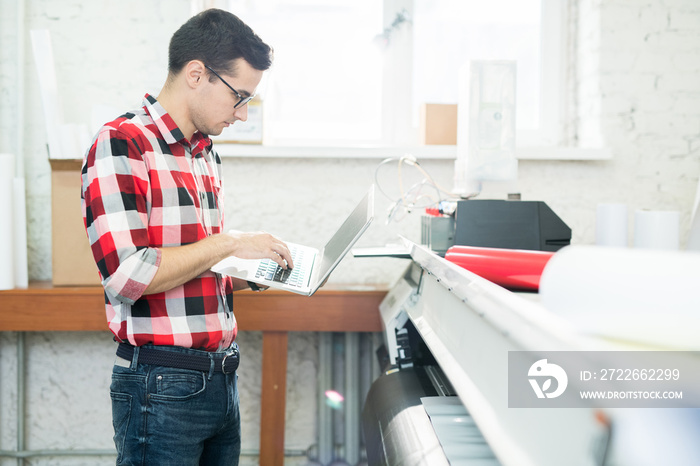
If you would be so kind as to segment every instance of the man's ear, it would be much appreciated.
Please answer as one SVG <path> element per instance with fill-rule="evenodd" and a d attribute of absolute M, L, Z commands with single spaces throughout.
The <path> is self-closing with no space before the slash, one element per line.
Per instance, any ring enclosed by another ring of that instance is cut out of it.
<path fill-rule="evenodd" d="M 184 76 L 187 83 L 189 87 L 194 88 L 199 87 L 203 82 L 206 78 L 206 69 L 203 62 L 199 60 L 192 60 L 185 65 L 184 71 L 185 75 Z"/>

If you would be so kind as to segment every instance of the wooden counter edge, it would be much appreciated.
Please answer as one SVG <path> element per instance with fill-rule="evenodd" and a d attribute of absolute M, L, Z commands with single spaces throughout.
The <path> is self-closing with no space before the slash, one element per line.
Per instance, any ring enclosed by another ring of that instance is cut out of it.
<path fill-rule="evenodd" d="M 247 290 L 234 293 L 234 310 L 240 330 L 257 331 L 340 331 L 377 332 L 382 330 L 378 307 L 387 292 L 386 286 L 356 286 L 328 285 L 310 297 L 274 290 L 257 293 Z M 55 287 L 46 282 L 32 282 L 28 288 L 20 289 L 0 290 L 0 331 L 108 331 L 105 315 L 103 289 L 98 286 Z"/>

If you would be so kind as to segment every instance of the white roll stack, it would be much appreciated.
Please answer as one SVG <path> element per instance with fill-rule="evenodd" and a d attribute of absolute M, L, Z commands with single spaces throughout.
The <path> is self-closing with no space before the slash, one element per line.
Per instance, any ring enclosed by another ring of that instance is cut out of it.
<path fill-rule="evenodd" d="M 568 246 L 555 254 L 544 269 L 539 290 L 542 304 L 550 311 L 569 320 L 583 333 L 620 340 L 676 349 L 700 349 L 700 253 L 588 246 Z"/>

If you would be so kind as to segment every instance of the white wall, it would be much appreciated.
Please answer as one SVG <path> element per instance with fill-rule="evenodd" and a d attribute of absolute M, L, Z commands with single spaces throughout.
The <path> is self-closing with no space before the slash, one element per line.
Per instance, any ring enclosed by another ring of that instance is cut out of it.
<path fill-rule="evenodd" d="M 630 209 L 668 209 L 681 211 L 681 244 L 685 244 L 692 205 L 699 175 L 700 116 L 700 3 L 692 0 L 646 1 L 629 0 L 599 1 L 584 0 L 578 2 L 579 26 L 577 37 L 578 114 L 579 140 L 583 145 L 601 142 L 614 152 L 610 162 L 545 164 L 553 171 L 547 194 L 536 188 L 541 197 L 561 197 L 561 214 L 566 219 L 575 218 L 572 225 L 579 242 L 594 242 L 595 203 L 609 201 L 625 202 Z M 529 171 L 541 168 L 534 165 L 524 167 L 519 175 L 533 183 L 541 183 L 542 177 Z M 630 214 L 630 237 L 632 233 L 632 214 Z"/>
<path fill-rule="evenodd" d="M 572 2 L 578 27 L 575 37 L 577 56 L 572 62 L 575 90 L 575 137 L 582 145 L 602 143 L 612 151 L 612 160 L 591 162 L 520 161 L 519 188 L 525 200 L 545 200 L 573 229 L 573 243 L 593 243 L 596 203 L 608 201 L 625 202 L 631 211 L 640 208 L 681 210 L 681 243 L 685 243 L 700 167 L 700 3 L 694 0 L 582 0 Z M 167 43 L 171 34 L 189 16 L 189 0 L 135 1 L 26 0 L 26 29 L 47 28 L 51 31 L 65 121 L 88 123 L 92 103 L 104 103 L 126 110 L 139 103 L 145 92 L 157 93 L 166 74 Z M 372 181 L 378 160 L 345 159 L 339 160 L 226 158 L 227 227 L 270 230 L 293 240 L 310 237 L 311 242 L 322 242 Z M 114 345 L 108 333 L 54 333 L 28 334 L 28 448 L 112 448 L 108 386 Z M 45 148 L 46 140 L 36 77 L 28 37 L 25 64 L 26 112 L 24 122 L 16 122 L 16 1 L 0 0 L 0 139 L 5 149 L 15 147 L 16 124 L 24 124 L 27 191 L 30 279 L 47 281 L 51 276 L 50 205 L 50 171 Z M 290 336 L 287 448 L 304 449 L 315 442 L 315 411 L 316 335 L 303 333 Z M 258 448 L 260 334 L 241 333 L 244 362 L 240 371 L 244 424 L 243 449 Z M 15 333 L 0 333 L 0 450 L 15 447 L 14 384 Z M 346 260 L 332 278 L 335 283 L 391 283 L 404 266 L 397 260 Z M 382 216 L 389 202 L 383 200 L 378 207 L 379 217 L 362 244 L 382 244 L 398 232 L 417 239 L 419 234 L 417 215 L 385 227 Z M 423 165 L 440 183 L 451 184 L 451 161 L 426 161 Z M 112 464 L 112 460 L 34 459 L 30 464 Z M 15 463 L 1 460 L 0 465 Z"/>

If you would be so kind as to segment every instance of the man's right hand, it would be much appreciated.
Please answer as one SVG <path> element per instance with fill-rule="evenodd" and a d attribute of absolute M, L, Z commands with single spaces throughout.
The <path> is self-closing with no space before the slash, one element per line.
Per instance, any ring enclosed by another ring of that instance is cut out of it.
<path fill-rule="evenodd" d="M 227 233 L 236 241 L 234 252 L 232 255 L 244 259 L 260 259 L 267 258 L 274 261 L 285 269 L 294 267 L 290 251 L 286 244 L 278 238 L 271 234 L 264 232 L 243 232 L 232 230 Z"/>
<path fill-rule="evenodd" d="M 228 256 L 232 255 L 245 259 L 255 259 L 270 258 L 284 268 L 294 267 L 289 249 L 286 244 L 274 236 L 265 232 L 249 233 L 232 231 L 227 233 L 209 236 L 197 242 L 182 246 L 160 248 L 160 263 L 153 278 L 143 293 L 144 295 L 167 291 L 183 284 L 211 268 L 214 264 Z"/>

